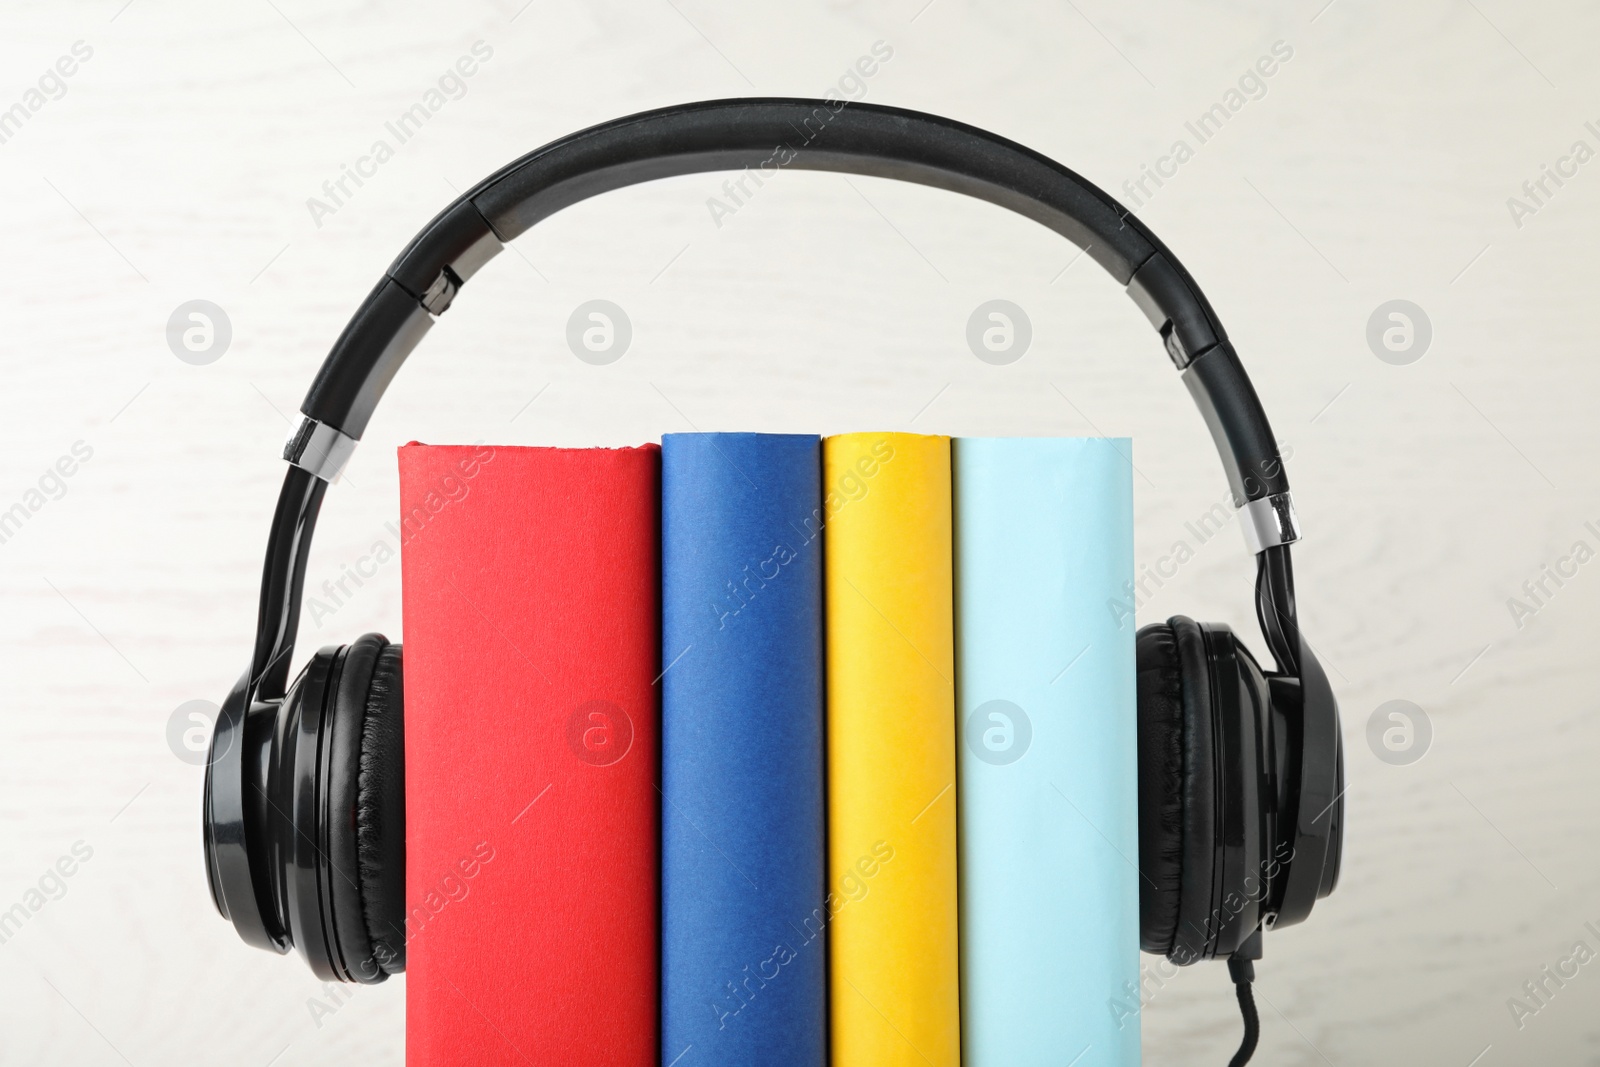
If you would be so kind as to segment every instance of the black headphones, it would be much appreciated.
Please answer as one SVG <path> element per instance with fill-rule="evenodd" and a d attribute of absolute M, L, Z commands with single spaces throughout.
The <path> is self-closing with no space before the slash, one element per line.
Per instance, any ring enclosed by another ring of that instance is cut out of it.
<path fill-rule="evenodd" d="M 652 179 L 716 170 L 826 170 L 895 178 L 963 193 L 1014 210 L 1069 238 L 1116 278 L 1159 331 L 1220 452 L 1248 545 L 1257 557 L 1257 614 L 1277 670 L 1266 673 L 1227 627 L 1178 616 L 1137 633 L 1141 946 L 1181 964 L 1228 956 L 1244 1004 L 1262 930 L 1300 923 L 1337 882 L 1342 838 L 1343 759 L 1337 707 L 1329 682 L 1298 628 L 1289 545 L 1300 537 L 1287 479 L 1266 415 L 1217 317 L 1189 274 L 1153 234 L 1109 196 L 1058 163 L 991 133 L 932 115 L 840 100 L 742 99 L 686 104 L 622 118 L 560 139 L 511 163 L 450 205 L 413 239 L 359 308 L 323 363 L 301 408 L 304 418 L 284 449 L 288 470 L 269 535 L 253 657 L 219 713 L 206 772 L 204 826 L 206 862 L 214 904 L 247 942 L 281 952 L 297 947 L 320 978 L 371 983 L 405 969 L 402 649 L 376 634 L 318 652 L 286 691 L 309 545 L 327 484 L 340 473 L 399 366 L 469 278 L 507 243 L 556 211 L 597 194 Z"/>

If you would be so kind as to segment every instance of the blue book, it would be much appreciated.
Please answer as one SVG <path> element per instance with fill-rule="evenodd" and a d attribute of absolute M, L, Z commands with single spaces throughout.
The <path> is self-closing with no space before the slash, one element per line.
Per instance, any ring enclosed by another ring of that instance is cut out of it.
<path fill-rule="evenodd" d="M 827 944 L 823 668 L 821 451 L 817 436 L 728 433 L 665 435 L 662 447 L 662 704 L 661 1061 L 664 1067 L 824 1067 L 827 1055 Z"/>
<path fill-rule="evenodd" d="M 1137 751 L 1133 620 L 1109 610 L 1133 576 L 1131 448 L 1127 439 L 957 439 L 954 443 L 957 701 L 961 733 L 959 756 L 960 894 L 963 1063 L 968 1067 L 1029 1067 L 1072 1063 L 1077 1067 L 1136 1067 L 1140 1059 L 1138 925 Z"/>

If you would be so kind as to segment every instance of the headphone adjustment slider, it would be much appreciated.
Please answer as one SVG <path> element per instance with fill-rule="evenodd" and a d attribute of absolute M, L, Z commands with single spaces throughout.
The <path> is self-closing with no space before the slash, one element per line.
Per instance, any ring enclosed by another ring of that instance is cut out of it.
<path fill-rule="evenodd" d="M 1302 535 L 1291 492 L 1284 492 L 1249 501 L 1239 509 L 1242 529 L 1247 546 L 1253 554 L 1259 554 L 1267 549 L 1301 540 Z"/>
<path fill-rule="evenodd" d="M 421 296 L 420 303 L 429 313 L 436 317 L 440 316 L 449 308 L 463 281 L 449 265 L 441 270 L 439 275 Z"/>
<path fill-rule="evenodd" d="M 306 416 L 286 441 L 282 457 L 291 464 L 307 471 L 317 478 L 329 483 L 337 481 L 359 442 L 331 425 Z"/>

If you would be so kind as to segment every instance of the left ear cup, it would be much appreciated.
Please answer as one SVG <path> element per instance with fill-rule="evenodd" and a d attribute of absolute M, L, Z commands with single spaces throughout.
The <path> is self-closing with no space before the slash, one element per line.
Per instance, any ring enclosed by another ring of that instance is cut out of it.
<path fill-rule="evenodd" d="M 297 948 L 319 978 L 371 984 L 405 969 L 405 840 L 402 651 L 379 634 L 367 634 L 350 645 L 319 649 L 278 702 L 255 704 L 241 729 L 230 720 L 224 747 L 209 768 L 206 799 L 208 861 L 215 899 L 247 939 L 282 952 Z"/>

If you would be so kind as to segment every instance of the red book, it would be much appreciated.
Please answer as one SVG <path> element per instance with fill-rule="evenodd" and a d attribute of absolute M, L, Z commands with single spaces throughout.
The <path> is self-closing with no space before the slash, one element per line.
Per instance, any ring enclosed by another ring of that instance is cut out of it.
<path fill-rule="evenodd" d="M 597 449 L 426 446 L 414 443 L 399 449 L 403 581 L 407 847 L 407 1063 L 413 1067 L 451 1064 L 652 1066 L 656 1063 L 658 847 L 655 776 L 658 747 L 659 448 Z"/>

